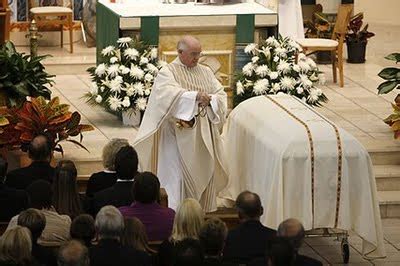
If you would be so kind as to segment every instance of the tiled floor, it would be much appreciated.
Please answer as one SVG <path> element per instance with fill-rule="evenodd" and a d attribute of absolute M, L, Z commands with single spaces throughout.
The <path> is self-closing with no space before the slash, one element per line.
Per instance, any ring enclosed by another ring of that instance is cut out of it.
<path fill-rule="evenodd" d="M 370 25 L 369 29 L 377 34 L 368 44 L 367 63 L 358 65 L 345 63 L 345 88 L 340 88 L 332 82 L 331 66 L 319 66 L 325 73 L 328 82 L 322 88 L 329 99 L 328 103 L 317 110 L 355 136 L 369 150 L 393 150 L 400 151 L 400 141 L 393 140 L 393 135 L 389 127 L 381 120 L 391 113 L 390 105 L 398 91 L 378 97 L 376 88 L 382 81 L 377 75 L 382 68 L 394 64 L 384 59 L 385 55 L 394 52 L 400 52 L 400 28 L 381 25 Z M 98 107 L 89 106 L 82 97 L 85 92 L 89 90 L 90 82 L 89 75 L 83 71 L 78 74 L 68 74 L 77 72 L 73 65 L 81 63 L 94 64 L 95 52 L 93 48 L 87 49 L 83 46 L 76 45 L 76 53 L 72 56 L 56 47 L 41 50 L 41 53 L 51 53 L 55 56 L 47 61 L 48 66 L 59 64 L 61 60 L 72 63 L 65 68 L 55 79 L 54 96 L 60 96 L 63 102 L 69 103 L 72 109 L 81 111 L 83 122 L 92 124 L 97 130 L 84 134 L 84 145 L 89 149 L 90 153 L 76 147 L 70 143 L 64 143 L 65 158 L 92 160 L 99 160 L 101 155 L 101 149 L 108 140 L 115 137 L 123 137 L 133 141 L 136 131 L 133 127 L 123 126 L 117 118 Z M 361 239 L 354 235 L 350 235 L 350 265 L 400 265 L 400 219 L 383 219 L 387 257 L 388 258 L 370 261 L 364 259 L 361 254 Z M 307 239 L 302 250 L 305 254 L 318 258 L 327 265 L 341 265 L 342 261 L 340 242 L 332 238 L 313 238 Z"/>

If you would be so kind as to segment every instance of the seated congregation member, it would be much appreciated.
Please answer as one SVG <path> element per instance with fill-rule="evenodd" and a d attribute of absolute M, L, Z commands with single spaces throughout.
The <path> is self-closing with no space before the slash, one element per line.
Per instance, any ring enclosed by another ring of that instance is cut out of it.
<path fill-rule="evenodd" d="M 291 218 L 284 221 L 278 226 L 277 237 L 284 238 L 291 242 L 294 248 L 295 254 L 295 261 L 294 265 L 299 266 L 318 266 L 323 264 L 320 261 L 300 254 L 298 252 L 304 240 L 305 235 L 305 231 L 303 225 L 296 219 Z"/>
<path fill-rule="evenodd" d="M 32 246 L 30 234 L 29 229 L 21 226 L 17 226 L 7 231 L 0 237 L 0 265 L 27 266 L 34 266 L 39 265 L 33 258 L 31 254 Z"/>
<path fill-rule="evenodd" d="M 287 239 L 283 238 L 276 238 L 269 242 L 267 252 L 267 256 L 268 266 L 292 266 L 296 265 L 295 262 L 295 251 L 293 245 Z"/>
<path fill-rule="evenodd" d="M 227 227 L 225 223 L 221 219 L 217 218 L 211 218 L 206 220 L 201 229 L 199 238 L 204 252 L 204 266 L 215 266 L 222 265 L 222 252 L 224 247 L 225 241 L 227 234 Z"/>
<path fill-rule="evenodd" d="M 95 193 L 93 201 L 93 214 L 97 213 L 103 206 L 110 205 L 117 207 L 125 206 L 131 204 L 133 200 L 132 190 L 132 186 L 134 179 L 138 172 L 138 156 L 136 152 L 132 146 L 123 146 L 117 153 L 115 159 L 115 165 L 116 173 L 118 178 L 115 184 L 111 187 Z"/>
<path fill-rule="evenodd" d="M 24 190 L 19 190 L 5 186 L 4 182 L 8 164 L 4 159 L 0 158 L 0 221 L 8 222 L 12 217 L 16 215 L 21 211 L 28 208 L 28 196 Z"/>
<path fill-rule="evenodd" d="M 104 146 L 102 152 L 102 159 L 104 170 L 93 174 L 89 178 L 86 190 L 86 197 L 93 197 L 95 193 L 102 190 L 110 187 L 114 185 L 117 179 L 117 176 L 115 170 L 115 157 L 117 153 L 121 147 L 128 146 L 129 144 L 127 139 L 118 138 L 114 138 Z"/>
<path fill-rule="evenodd" d="M 87 214 L 82 214 L 74 218 L 71 225 L 70 232 L 71 238 L 82 242 L 88 248 L 92 246 L 92 241 L 95 237 L 95 229 L 94 220 L 92 216 Z"/>
<path fill-rule="evenodd" d="M 68 160 L 62 160 L 58 162 L 58 163 L 56 168 L 52 186 L 53 186 L 53 205 L 58 213 L 68 215 L 72 219 L 77 216 L 84 212 L 85 206 L 87 210 L 89 209 L 88 204 L 84 195 L 81 196 L 78 192 L 77 185 L 77 170 L 75 165 L 72 161 Z"/>
<path fill-rule="evenodd" d="M 123 217 L 116 207 L 112 206 L 104 206 L 98 213 L 95 222 L 96 233 L 97 231 L 98 244 L 91 247 L 89 251 L 90 255 L 90 266 L 112 266 L 116 265 L 121 266 L 127 265 L 128 266 L 146 266 L 151 264 L 149 255 L 142 251 L 139 251 L 130 247 L 123 246 L 121 242 L 121 235 L 124 229 L 124 222 Z"/>
<path fill-rule="evenodd" d="M 123 234 L 122 235 L 122 244 L 125 246 L 130 247 L 137 250 L 145 252 L 151 255 L 155 254 L 155 251 L 150 248 L 148 242 L 148 238 L 143 224 L 139 219 L 135 218 L 128 218 L 124 219 L 124 225 L 125 225 Z"/>
<path fill-rule="evenodd" d="M 268 242 L 276 237 L 276 231 L 262 225 L 260 221 L 260 217 L 263 213 L 263 208 L 259 196 L 255 193 L 248 191 L 244 191 L 237 196 L 236 203 L 236 207 L 238 211 L 239 219 L 241 224 L 237 227 L 229 231 L 226 241 L 223 254 L 224 258 L 223 257 L 224 262 L 231 263 L 249 263 L 253 260 L 258 261 L 265 259 L 265 252 L 267 248 Z"/>
<path fill-rule="evenodd" d="M 29 145 L 28 150 L 28 154 L 32 162 L 29 166 L 13 170 L 8 173 L 5 184 L 10 187 L 18 189 L 25 189 L 33 182 L 40 179 L 53 183 L 52 182 L 55 170 L 50 164 L 51 159 L 52 155 L 52 146 L 47 136 L 42 135 L 38 135 L 33 139 Z"/>
<path fill-rule="evenodd" d="M 169 266 L 173 265 L 176 244 L 185 239 L 189 238 L 198 240 L 201 227 L 203 223 L 204 219 L 204 213 L 201 206 L 197 200 L 190 198 L 186 198 L 180 205 L 177 210 L 175 217 L 171 236 L 160 245 L 159 250 L 159 265 L 164 266 Z"/>
<path fill-rule="evenodd" d="M 32 255 L 37 262 L 43 265 L 50 266 L 57 265 L 56 258 L 55 254 L 49 249 L 42 246 L 37 243 L 38 238 L 40 237 L 45 227 L 46 223 L 46 219 L 43 213 L 35 208 L 30 208 L 21 212 L 18 217 L 18 225 L 23 226 L 29 229 L 31 234 L 32 246 Z"/>
<path fill-rule="evenodd" d="M 30 207 L 40 210 L 46 218 L 46 224 L 44 229 L 42 233 L 37 242 L 43 246 L 51 247 L 55 247 L 59 246 L 70 238 L 69 229 L 70 231 L 71 220 L 69 216 L 65 215 L 58 214 L 52 205 L 52 191 L 50 183 L 42 180 L 34 181 L 26 190 L 30 199 Z M 18 215 L 12 218 L 6 230 L 8 230 L 16 226 L 18 219 Z"/>
<path fill-rule="evenodd" d="M 71 240 L 61 246 L 58 252 L 58 256 L 57 260 L 58 266 L 88 266 L 90 265 L 89 260 L 88 250 L 86 246 L 85 246 L 80 242 L 75 240 Z"/>
<path fill-rule="evenodd" d="M 162 207 L 158 202 L 160 197 L 160 183 L 157 177 L 150 172 L 143 172 L 145 173 L 138 174 L 133 184 L 132 193 L 134 196 L 134 202 L 129 206 L 120 207 L 119 209 L 124 217 L 136 217 L 143 223 L 150 241 L 163 240 L 167 238 L 171 235 L 175 212 L 175 211 L 169 208 Z"/>
<path fill-rule="evenodd" d="M 202 248 L 198 240 L 189 238 L 187 238 L 177 243 L 176 248 L 176 253 L 173 265 L 176 266 L 202 266 L 206 264 L 202 264 L 204 260 Z"/>

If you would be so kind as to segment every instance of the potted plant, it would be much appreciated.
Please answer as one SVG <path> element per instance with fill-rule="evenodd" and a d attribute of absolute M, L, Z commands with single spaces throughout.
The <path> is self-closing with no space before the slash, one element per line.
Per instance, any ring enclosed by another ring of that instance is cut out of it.
<path fill-rule="evenodd" d="M 281 38 L 277 39 L 270 37 L 259 44 L 252 43 L 246 46 L 245 52 L 251 56 L 251 61 L 242 68 L 242 72 L 236 76 L 236 89 L 234 92 L 234 106 L 249 98 L 260 95 L 284 93 L 292 95 L 301 99 L 310 105 L 315 106 L 319 106 L 328 99 L 321 90 L 315 86 L 320 80 L 320 72 L 312 59 L 306 57 L 303 53 L 299 53 L 299 47 L 296 42 L 288 38 Z"/>
<path fill-rule="evenodd" d="M 80 124 L 81 116 L 78 112 L 70 112 L 68 104 L 60 104 L 59 98 L 56 97 L 47 102 L 44 97 L 40 96 L 39 97 L 30 99 L 24 103 L 22 107 L 6 108 L 0 109 L 0 114 L 7 119 L 7 123 L 0 128 L 0 145 L 8 147 L 10 149 L 20 149 L 25 152 L 29 144 L 34 137 L 41 134 L 48 136 L 52 144 L 53 150 L 59 152 L 63 155 L 65 151 L 59 142 L 66 141 L 71 142 L 88 151 L 82 144 L 83 137 L 82 133 L 86 131 L 90 131 L 94 129 L 91 125 Z M 70 137 L 80 136 L 79 141 Z"/>
<path fill-rule="evenodd" d="M 349 24 L 348 28 L 349 32 L 347 33 L 345 38 L 347 46 L 348 56 L 348 63 L 365 63 L 366 47 L 367 43 L 369 38 L 370 38 L 376 35 L 373 33 L 368 31 L 368 23 L 362 29 L 364 16 L 362 12 L 361 12 L 352 17 Z"/>
<path fill-rule="evenodd" d="M 47 86 L 52 85 L 54 75 L 49 75 L 46 71 L 41 61 L 48 56 L 32 56 L 17 52 L 12 42 L 6 42 L 0 49 L 0 106 L 19 107 L 25 102 L 27 96 L 35 97 L 42 96 L 46 99 L 50 99 L 51 91 Z"/>
<path fill-rule="evenodd" d="M 147 103 L 155 77 L 160 69 L 165 63 L 158 60 L 158 49 L 150 47 L 139 41 L 128 37 L 124 37 L 117 40 L 117 47 L 113 46 L 109 46 L 103 49 L 101 55 L 101 59 L 102 63 L 97 66 L 88 69 L 93 81 L 91 91 L 85 94 L 88 103 L 94 105 L 99 105 L 103 107 L 108 111 L 115 113 L 124 118 L 127 118 L 144 112 L 147 106 Z M 127 124 L 136 126 L 139 124 L 124 119 Z"/>

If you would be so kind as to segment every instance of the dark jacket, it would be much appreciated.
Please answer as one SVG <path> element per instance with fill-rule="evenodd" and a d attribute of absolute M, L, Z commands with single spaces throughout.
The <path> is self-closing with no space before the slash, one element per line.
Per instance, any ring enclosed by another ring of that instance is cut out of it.
<path fill-rule="evenodd" d="M 122 246 L 118 240 L 108 239 L 103 239 L 99 241 L 98 245 L 94 246 L 89 249 L 90 263 L 91 266 L 125 266 L 123 265 L 132 266 L 151 266 L 151 261 L 150 257 L 146 252 L 138 251 L 130 247 L 126 247 Z"/>
<path fill-rule="evenodd" d="M 115 183 L 112 187 L 108 188 L 94 194 L 94 197 L 92 201 L 92 215 L 96 215 L 101 208 L 107 205 L 112 205 L 118 208 L 119 207 L 129 205 L 133 202 L 133 198 L 131 190 L 132 189 L 133 181 L 124 181 Z"/>
<path fill-rule="evenodd" d="M 13 188 L 10 188 L 5 185 L 0 183 L 0 221 L 7 222 L 14 216 L 18 214 L 23 210 L 28 209 L 28 198 L 27 193 L 23 190 L 17 190 Z"/>
<path fill-rule="evenodd" d="M 302 255 L 298 254 L 296 257 L 295 264 L 295 266 L 322 266 L 323 264 L 319 261 L 315 259 Z"/>
<path fill-rule="evenodd" d="M 99 172 L 98 172 L 91 175 L 88 181 L 86 192 L 86 196 L 89 197 L 93 197 L 95 193 L 110 187 L 114 185 L 116 182 L 117 178 L 116 173 L 111 173 L 103 171 Z"/>
<path fill-rule="evenodd" d="M 32 243 L 32 255 L 37 262 L 42 265 L 51 266 L 57 266 L 56 251 L 55 252 L 54 248 L 41 246 L 36 243 Z"/>
<path fill-rule="evenodd" d="M 248 263 L 253 260 L 257 260 L 265 258 L 268 243 L 276 237 L 276 231 L 272 229 L 266 227 L 262 225 L 260 221 L 253 220 L 249 220 L 241 224 L 237 227 L 229 231 L 226 241 L 223 253 L 223 261 L 227 263 Z"/>
<path fill-rule="evenodd" d="M 49 162 L 41 162 L 43 161 L 38 162 L 34 161 L 29 166 L 13 170 L 8 173 L 6 179 L 5 184 L 10 187 L 17 189 L 25 189 L 32 183 L 37 180 L 42 179 L 51 183 L 53 179 L 55 172 L 55 168 L 52 167 Z"/>

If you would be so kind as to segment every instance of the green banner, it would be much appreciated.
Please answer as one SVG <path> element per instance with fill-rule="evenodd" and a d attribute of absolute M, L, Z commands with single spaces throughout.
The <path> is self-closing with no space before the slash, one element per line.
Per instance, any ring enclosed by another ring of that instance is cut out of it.
<path fill-rule="evenodd" d="M 140 36 L 141 40 L 150 45 L 158 46 L 159 40 L 159 18 L 160 17 L 157 16 L 153 17 L 141 17 L 141 25 Z"/>
<path fill-rule="evenodd" d="M 237 15 L 236 18 L 236 44 L 246 44 L 254 42 L 255 22 L 255 18 L 254 14 L 246 14 L 244 15 Z"/>

